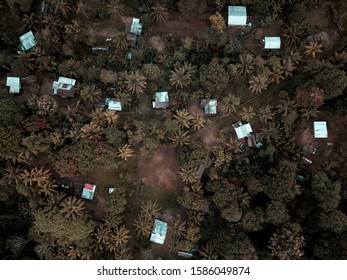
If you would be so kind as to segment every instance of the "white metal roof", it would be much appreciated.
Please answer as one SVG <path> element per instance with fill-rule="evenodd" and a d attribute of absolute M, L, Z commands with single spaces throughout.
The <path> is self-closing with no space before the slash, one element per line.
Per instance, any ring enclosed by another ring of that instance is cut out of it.
<path fill-rule="evenodd" d="M 265 37 L 265 47 L 263 48 L 268 49 L 280 49 L 281 47 L 281 38 L 279 37 Z"/>
<path fill-rule="evenodd" d="M 160 220 L 156 219 L 155 218 L 153 229 L 150 237 L 150 241 L 160 244 L 164 244 L 168 227 L 166 223 Z"/>
<path fill-rule="evenodd" d="M 249 123 L 242 125 L 234 128 L 237 135 L 238 139 L 241 139 L 248 136 L 249 133 L 252 132 L 252 129 Z"/>
<path fill-rule="evenodd" d="M 59 77 L 58 82 L 60 84 L 66 84 L 74 86 L 76 84 L 76 80 L 74 79 L 63 77 Z"/>
<path fill-rule="evenodd" d="M 115 100 L 117 99 L 110 98 L 106 98 L 105 101 L 108 104 L 108 108 L 109 110 L 122 111 L 122 107 L 121 102 L 117 101 Z"/>
<path fill-rule="evenodd" d="M 32 31 L 30 31 L 26 33 L 19 38 L 21 42 L 22 47 L 24 50 L 28 50 L 37 45 L 37 43 L 35 39 L 35 37 Z"/>
<path fill-rule="evenodd" d="M 231 26 L 243 26 L 247 24 L 247 11 L 246 6 L 228 6 L 228 25 Z"/>
<path fill-rule="evenodd" d="M 10 87 L 9 92 L 12 93 L 20 93 L 21 84 L 20 83 L 20 78 L 18 77 L 7 77 L 6 82 L 6 86 L 8 86 Z"/>
<path fill-rule="evenodd" d="M 317 138 L 328 138 L 327 122 L 325 121 L 314 121 L 314 137 Z"/>
<path fill-rule="evenodd" d="M 169 100 L 168 92 L 166 91 L 162 91 L 164 92 L 156 92 L 155 94 L 155 98 L 156 102 L 168 102 Z"/>
<path fill-rule="evenodd" d="M 134 18 L 133 17 L 131 26 L 130 30 L 130 34 L 131 33 L 135 35 L 141 35 L 142 29 L 142 24 L 141 24 L 139 19 L 138 18 Z"/>
<path fill-rule="evenodd" d="M 211 99 L 210 99 L 204 107 L 205 114 L 216 114 L 217 112 L 217 100 Z"/>

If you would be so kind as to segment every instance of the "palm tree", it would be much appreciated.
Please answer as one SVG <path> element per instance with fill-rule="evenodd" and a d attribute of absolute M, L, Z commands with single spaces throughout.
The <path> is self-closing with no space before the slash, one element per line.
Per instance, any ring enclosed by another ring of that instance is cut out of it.
<path fill-rule="evenodd" d="M 172 137 L 171 135 L 170 140 L 173 142 L 174 146 L 181 146 L 188 145 L 190 141 L 190 135 L 189 137 L 188 131 L 184 132 L 180 129 L 177 131 L 172 133 Z"/>
<path fill-rule="evenodd" d="M 79 132 L 76 136 L 85 139 L 91 139 L 102 135 L 103 130 L 102 129 L 99 124 L 93 123 L 92 123 L 84 125 L 80 130 L 80 134 Z"/>
<path fill-rule="evenodd" d="M 125 144 L 119 148 L 118 149 L 118 157 L 119 157 L 125 160 L 125 161 L 129 160 L 127 159 L 133 156 L 133 149 L 131 149 L 129 144 Z"/>
<path fill-rule="evenodd" d="M 117 248 L 114 252 L 114 258 L 117 260 L 129 260 L 133 258 L 128 247 L 124 247 L 120 248 Z"/>
<path fill-rule="evenodd" d="M 179 219 L 175 219 L 177 220 L 171 220 L 169 228 L 172 229 L 173 232 L 175 237 L 178 239 L 183 238 L 185 234 L 186 228 L 186 222 Z"/>
<path fill-rule="evenodd" d="M 68 2 L 64 0 L 50 0 L 50 4 L 52 7 L 53 13 L 56 14 L 60 14 L 65 18 L 67 18 L 68 13 L 72 10 L 72 8 Z"/>
<path fill-rule="evenodd" d="M 291 57 L 289 57 L 289 58 L 282 61 L 282 66 L 284 77 L 292 76 L 292 72 L 295 70 L 295 66 L 293 64 Z"/>
<path fill-rule="evenodd" d="M 85 207 L 84 202 L 83 200 L 74 196 L 69 196 L 61 202 L 60 206 L 62 207 L 60 211 L 66 218 L 71 218 L 75 220 L 79 217 L 82 217 L 84 214 Z"/>
<path fill-rule="evenodd" d="M 63 28 L 63 23 L 60 17 L 54 14 L 49 13 L 43 16 L 41 21 L 43 26 L 49 30 L 54 34 L 59 34 L 62 32 Z"/>
<path fill-rule="evenodd" d="M 317 107 L 308 107 L 304 108 L 301 108 L 300 111 L 303 117 L 307 120 L 308 120 L 312 117 L 316 117 L 319 111 Z"/>
<path fill-rule="evenodd" d="M 290 53 L 290 57 L 289 57 L 294 64 L 299 64 L 302 60 L 302 56 L 299 51 L 291 51 Z"/>
<path fill-rule="evenodd" d="M 28 29 L 30 30 L 32 29 L 37 30 L 37 19 L 35 14 L 33 13 L 29 14 L 24 14 L 22 19 L 23 27 L 24 29 Z"/>
<path fill-rule="evenodd" d="M 258 75 L 256 76 L 252 76 L 249 82 L 249 89 L 253 92 L 257 94 L 260 94 L 262 91 L 267 89 L 268 83 L 268 79 L 266 76 L 262 75 Z"/>
<path fill-rule="evenodd" d="M 97 124 L 98 125 L 102 124 L 104 118 L 103 114 L 104 112 L 101 108 L 97 108 L 95 109 L 91 112 L 92 122 L 93 123 Z"/>
<path fill-rule="evenodd" d="M 153 8 L 152 6 L 152 12 L 150 15 L 153 21 L 159 23 L 163 23 L 167 20 L 168 16 L 168 8 L 167 10 L 165 3 L 164 5 L 160 5 L 159 2 L 156 2 L 156 4 Z"/>
<path fill-rule="evenodd" d="M 254 70 L 255 62 L 254 57 L 247 53 L 246 54 L 242 54 L 238 57 L 240 58 L 240 63 L 235 65 L 237 66 L 237 71 L 239 74 L 244 76 L 252 74 Z"/>
<path fill-rule="evenodd" d="M 110 16 L 115 19 L 119 18 L 124 12 L 124 6 L 121 2 L 120 0 L 110 0 L 110 3 L 106 5 L 107 11 Z"/>
<path fill-rule="evenodd" d="M 115 94 L 116 99 L 120 102 L 121 102 L 122 106 L 127 107 L 131 105 L 131 95 L 127 92 L 122 90 L 118 90 Z"/>
<path fill-rule="evenodd" d="M 76 260 L 76 259 L 81 257 L 81 252 L 78 250 L 76 246 L 70 245 L 69 247 L 68 245 L 67 255 L 67 259 L 72 260 Z"/>
<path fill-rule="evenodd" d="M 108 126 L 114 125 L 116 124 L 119 117 L 119 115 L 113 110 L 105 110 L 103 113 L 103 117 L 106 122 Z"/>
<path fill-rule="evenodd" d="M 186 109 L 181 109 L 183 110 L 177 110 L 174 116 L 174 119 L 175 117 L 177 123 L 180 128 L 187 128 L 189 129 L 192 123 L 193 117 Z"/>
<path fill-rule="evenodd" d="M 283 129 L 277 124 L 273 123 L 269 123 L 267 127 L 264 127 L 262 128 L 260 133 L 258 134 L 262 137 L 265 138 L 268 143 L 271 143 L 272 141 L 276 143 L 282 138 L 282 131 Z"/>
<path fill-rule="evenodd" d="M 272 120 L 273 116 L 274 116 L 274 112 L 272 112 L 272 106 L 268 105 L 264 106 L 266 107 L 261 107 L 258 112 L 259 119 L 262 123 L 267 124 L 268 122 L 268 121 Z"/>
<path fill-rule="evenodd" d="M 175 86 L 177 88 L 182 88 L 189 85 L 191 82 L 196 72 L 196 67 L 191 65 L 190 63 L 185 62 L 184 65 L 178 66 L 173 70 L 171 72 L 169 79 L 171 86 Z"/>
<path fill-rule="evenodd" d="M 128 49 L 128 43 L 126 35 L 126 33 L 122 31 L 120 32 L 116 32 L 114 38 L 113 43 L 115 46 L 117 50 L 122 51 Z"/>
<path fill-rule="evenodd" d="M 26 185 L 33 186 L 34 182 L 38 184 L 38 186 L 42 186 L 49 181 L 50 175 L 51 177 L 51 173 L 49 170 L 45 169 L 42 167 L 39 169 L 38 167 L 36 167 L 30 170 L 30 172 L 27 170 L 23 170 L 22 175 L 21 173 L 21 178 Z"/>
<path fill-rule="evenodd" d="M 310 56 L 314 59 L 316 58 L 317 54 L 321 53 L 322 52 L 321 48 L 324 47 L 316 42 L 314 43 L 310 43 L 309 45 L 305 46 L 305 54 L 306 56 Z"/>
<path fill-rule="evenodd" d="M 283 35 L 285 39 L 285 43 L 289 45 L 296 45 L 300 40 L 300 36 L 304 35 L 303 34 L 303 30 L 302 27 L 296 24 L 291 24 L 285 27 Z"/>
<path fill-rule="evenodd" d="M 240 114 L 242 120 L 248 122 L 257 114 L 253 111 L 253 107 L 251 106 L 247 107 L 249 108 L 243 107 L 242 108 L 242 112 Z"/>
<path fill-rule="evenodd" d="M 44 184 L 40 186 L 39 186 L 38 190 L 38 194 L 43 195 L 47 197 L 53 196 L 53 195 L 58 193 L 58 189 L 57 191 L 58 186 L 54 180 L 50 180 Z"/>
<path fill-rule="evenodd" d="M 117 213 L 117 211 L 113 211 L 112 209 L 110 210 L 106 210 L 103 219 L 104 225 L 110 228 L 111 229 L 121 224 L 124 217 L 122 214 Z"/>
<path fill-rule="evenodd" d="M 284 80 L 284 73 L 283 66 L 279 63 L 275 63 L 271 65 L 271 71 L 269 76 L 270 82 L 277 84 L 281 83 L 279 82 L 283 80 Z"/>
<path fill-rule="evenodd" d="M 113 252 L 121 245 L 123 245 L 127 243 L 130 238 L 130 234 L 129 236 L 130 231 L 124 226 L 126 225 L 123 225 L 116 227 L 114 232 L 111 233 L 111 235 L 106 244 L 107 249 L 112 252 Z"/>
<path fill-rule="evenodd" d="M 111 232 L 110 228 L 102 224 L 97 228 L 97 231 L 95 235 L 98 244 L 99 243 L 101 245 L 106 245 L 108 242 L 111 236 Z"/>
<path fill-rule="evenodd" d="M 99 100 L 100 100 L 102 93 L 100 89 L 96 88 L 96 85 L 92 84 L 93 85 L 85 85 L 80 92 L 81 99 L 84 101 L 89 101 L 96 102 Z"/>
<path fill-rule="evenodd" d="M 235 96 L 235 95 L 229 93 L 226 97 L 223 97 L 222 101 L 223 107 L 223 111 L 227 114 L 229 114 L 233 112 L 236 112 L 237 109 L 240 105 L 240 98 Z"/>
<path fill-rule="evenodd" d="M 284 118 L 285 117 L 289 114 L 291 110 L 293 110 L 297 108 L 297 104 L 296 104 L 295 100 L 292 100 L 288 99 L 286 100 L 281 100 L 279 105 L 275 108 L 277 108 L 277 112 L 281 114 Z"/>
<path fill-rule="evenodd" d="M 181 167 L 181 171 L 178 172 L 179 176 L 183 182 L 188 183 L 193 183 L 197 181 L 197 169 L 195 168 L 190 168 L 184 169 L 186 168 Z"/>
<path fill-rule="evenodd" d="M 160 214 L 161 208 L 156 201 L 146 200 L 148 201 L 142 202 L 140 210 L 140 213 L 144 216 L 150 219 L 154 218 L 152 217 L 156 217 Z"/>
<path fill-rule="evenodd" d="M 152 229 L 153 219 L 150 218 L 146 215 L 141 214 L 135 219 L 133 224 L 136 235 L 136 237 L 148 237 L 150 234 Z"/>
<path fill-rule="evenodd" d="M 192 123 L 191 125 L 192 129 L 197 131 L 204 127 L 205 125 L 205 120 L 202 115 L 195 115 L 194 117 L 193 115 Z"/>
<path fill-rule="evenodd" d="M 132 93 L 138 94 L 142 94 L 147 85 L 146 79 L 147 78 L 138 71 L 134 71 L 136 72 L 131 72 L 125 76 L 125 85 L 127 90 Z"/>
<path fill-rule="evenodd" d="M 5 173 L 3 178 L 10 184 L 13 185 L 11 184 L 19 185 L 19 184 L 21 180 L 21 175 L 23 171 L 20 167 L 15 167 L 12 165 L 8 165 L 5 169 Z"/>
<path fill-rule="evenodd" d="M 217 260 L 218 256 L 213 247 L 210 243 L 205 244 L 207 245 L 203 245 L 199 251 L 198 251 L 200 255 L 203 260 Z"/>
<path fill-rule="evenodd" d="M 76 13 L 79 14 L 83 15 L 84 18 L 87 19 L 89 18 L 88 12 L 87 5 L 80 0 L 77 4 Z"/>

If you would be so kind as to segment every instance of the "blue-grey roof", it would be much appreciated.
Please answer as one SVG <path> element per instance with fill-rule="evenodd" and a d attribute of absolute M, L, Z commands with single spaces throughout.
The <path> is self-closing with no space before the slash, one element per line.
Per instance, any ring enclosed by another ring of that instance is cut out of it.
<path fill-rule="evenodd" d="M 268 49 L 280 49 L 281 47 L 281 38 L 279 37 L 265 37 L 265 47 L 263 48 Z"/>
<path fill-rule="evenodd" d="M 20 93 L 21 86 L 20 82 L 20 78 L 18 77 L 7 77 L 6 82 L 6 86 L 8 86 L 10 87 L 9 92 L 12 93 Z"/>
<path fill-rule="evenodd" d="M 206 105 L 204 107 L 205 114 L 216 114 L 217 112 L 217 100 L 211 99 L 206 103 Z"/>
<path fill-rule="evenodd" d="M 247 11 L 246 6 L 228 6 L 228 25 L 231 26 L 243 26 L 247 24 Z"/>
<path fill-rule="evenodd" d="M 168 227 L 167 223 L 157 219 L 155 219 L 153 229 L 150 237 L 150 241 L 160 244 L 164 244 Z"/>
<path fill-rule="evenodd" d="M 37 43 L 35 39 L 35 37 L 32 31 L 30 31 L 24 34 L 25 35 L 20 36 L 21 46 L 22 50 L 28 50 L 37 45 Z"/>
<path fill-rule="evenodd" d="M 137 36 L 141 35 L 142 31 L 142 23 L 140 23 L 140 20 L 136 18 L 134 18 L 133 17 L 131 26 L 130 30 L 130 34 L 131 33 L 135 35 L 139 35 Z"/>

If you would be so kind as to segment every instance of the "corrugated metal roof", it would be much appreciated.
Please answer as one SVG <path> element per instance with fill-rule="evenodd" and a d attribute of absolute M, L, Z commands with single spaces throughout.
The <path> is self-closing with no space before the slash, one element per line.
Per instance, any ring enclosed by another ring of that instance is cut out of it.
<path fill-rule="evenodd" d="M 238 139 L 241 139 L 248 136 L 249 133 L 252 132 L 252 129 L 249 123 L 243 125 L 241 125 L 237 127 L 234 128 L 237 135 Z"/>
<path fill-rule="evenodd" d="M 95 192 L 96 186 L 97 185 L 94 185 L 86 183 L 83 188 L 81 197 L 89 200 L 92 200 Z"/>
<path fill-rule="evenodd" d="M 10 87 L 9 92 L 12 93 L 20 93 L 21 86 L 20 79 L 19 77 L 7 77 L 6 82 L 6 86 L 8 86 Z"/>
<path fill-rule="evenodd" d="M 19 38 L 21 42 L 22 47 L 24 50 L 28 50 L 37 45 L 37 43 L 35 39 L 35 37 L 32 31 L 30 31 L 26 33 Z"/>
<path fill-rule="evenodd" d="M 58 82 L 60 84 L 65 84 L 73 86 L 75 86 L 76 82 L 76 80 L 74 79 L 63 77 L 59 77 Z"/>
<path fill-rule="evenodd" d="M 130 34 L 131 33 L 135 35 L 139 35 L 137 36 L 141 35 L 142 31 L 142 24 L 141 24 L 139 19 L 135 18 L 134 19 L 133 17 L 131 26 L 130 30 Z"/>
<path fill-rule="evenodd" d="M 205 114 L 216 114 L 217 112 L 217 100 L 211 99 L 210 99 L 204 107 Z"/>
<path fill-rule="evenodd" d="M 317 138 L 328 138 L 327 122 L 325 121 L 314 121 L 314 137 Z"/>
<path fill-rule="evenodd" d="M 247 24 L 247 10 L 246 6 L 228 6 L 228 25 L 231 26 L 243 26 Z"/>
<path fill-rule="evenodd" d="M 265 47 L 263 48 L 268 49 L 280 49 L 281 47 L 281 38 L 279 37 L 265 37 Z"/>
<path fill-rule="evenodd" d="M 167 91 L 162 91 L 164 92 L 156 92 L 155 95 L 155 101 L 153 103 L 153 108 L 162 108 L 164 109 L 169 106 L 169 96 Z"/>
<path fill-rule="evenodd" d="M 107 103 L 108 107 L 109 110 L 122 111 L 122 107 L 121 102 L 117 101 L 116 99 L 110 98 L 106 98 L 105 101 Z"/>
<path fill-rule="evenodd" d="M 166 222 L 160 221 L 162 220 L 155 219 L 153 229 L 150 237 L 150 241 L 153 242 L 160 244 L 164 244 L 168 227 Z"/>

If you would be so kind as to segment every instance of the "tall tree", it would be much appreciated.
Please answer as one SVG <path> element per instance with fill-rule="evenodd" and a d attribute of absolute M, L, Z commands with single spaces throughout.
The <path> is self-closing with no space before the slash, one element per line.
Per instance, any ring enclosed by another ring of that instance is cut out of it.
<path fill-rule="evenodd" d="M 150 15 L 153 21 L 159 23 L 163 23 L 167 20 L 168 16 L 168 9 L 167 9 L 165 4 L 161 6 L 159 2 L 156 2 L 156 5 L 152 7 L 152 12 Z"/>

